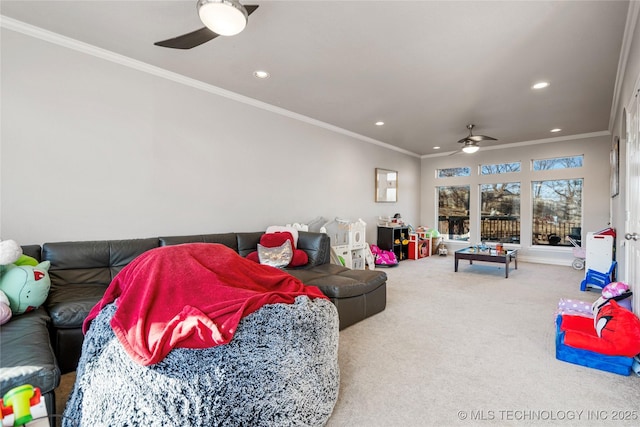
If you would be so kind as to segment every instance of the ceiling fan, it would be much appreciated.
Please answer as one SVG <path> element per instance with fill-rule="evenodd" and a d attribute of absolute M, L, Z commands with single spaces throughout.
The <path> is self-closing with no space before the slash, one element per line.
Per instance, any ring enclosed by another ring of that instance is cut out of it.
<path fill-rule="evenodd" d="M 166 40 L 155 42 L 154 45 L 170 48 L 181 49 L 190 49 L 209 41 L 219 36 L 230 36 L 240 33 L 245 27 L 248 20 L 248 16 L 260 6 L 256 5 L 248 5 L 244 6 L 237 0 L 198 0 L 197 5 L 198 14 L 205 26 L 192 32 Z"/>
<path fill-rule="evenodd" d="M 492 137 L 481 135 L 473 135 L 472 131 L 475 126 L 474 124 L 469 124 L 466 126 L 469 131 L 469 135 L 466 137 L 456 142 L 463 144 L 463 148 L 462 149 L 451 154 L 452 155 L 457 153 L 460 151 L 470 154 L 478 151 L 480 147 L 479 144 L 480 141 L 496 141 L 497 139 Z"/>

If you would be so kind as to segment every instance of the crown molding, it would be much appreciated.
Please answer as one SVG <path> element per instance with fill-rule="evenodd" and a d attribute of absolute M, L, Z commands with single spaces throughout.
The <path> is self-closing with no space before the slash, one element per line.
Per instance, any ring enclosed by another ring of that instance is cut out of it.
<path fill-rule="evenodd" d="M 394 151 L 414 157 L 419 157 L 418 154 L 366 136 L 350 131 L 328 123 L 245 96 L 224 89 L 138 60 L 68 37 L 23 22 L 0 14 L 0 27 L 51 43 L 77 51 L 133 69 L 216 95 L 257 108 L 302 122 Z"/>

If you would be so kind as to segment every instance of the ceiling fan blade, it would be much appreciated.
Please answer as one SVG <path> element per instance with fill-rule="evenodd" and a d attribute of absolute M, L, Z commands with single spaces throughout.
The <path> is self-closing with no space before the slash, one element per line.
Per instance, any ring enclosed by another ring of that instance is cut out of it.
<path fill-rule="evenodd" d="M 458 143 L 465 143 L 470 141 L 474 142 L 487 141 L 492 141 L 490 140 L 496 141 L 497 139 L 492 137 L 481 135 L 470 135 L 458 141 Z"/>
<path fill-rule="evenodd" d="M 470 139 L 476 142 L 482 141 L 497 140 L 497 139 L 492 137 L 481 135 L 474 135 L 469 138 Z"/>
<path fill-rule="evenodd" d="M 189 49 L 198 46 L 215 38 L 219 35 L 205 27 L 202 28 L 197 30 L 177 37 L 153 43 L 154 45 L 163 47 L 179 49 Z"/>
<path fill-rule="evenodd" d="M 199 29 L 189 33 L 169 39 L 163 41 L 155 42 L 154 45 L 163 47 L 179 49 L 191 49 L 209 41 L 219 36 L 218 34 L 205 27 Z M 250 15 L 260 6 L 256 5 L 246 5 L 245 8 L 247 12 L 247 15 Z"/>
<path fill-rule="evenodd" d="M 246 10 L 248 15 L 250 15 L 260 6 L 258 5 L 246 5 L 244 6 Z"/>

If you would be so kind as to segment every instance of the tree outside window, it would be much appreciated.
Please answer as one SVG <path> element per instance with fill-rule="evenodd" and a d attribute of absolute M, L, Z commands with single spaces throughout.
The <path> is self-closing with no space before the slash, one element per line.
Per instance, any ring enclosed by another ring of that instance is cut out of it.
<path fill-rule="evenodd" d="M 443 186 L 438 188 L 438 218 L 439 220 L 438 229 L 442 235 L 446 236 L 451 240 L 469 241 L 469 210 L 470 190 L 470 186 Z"/>
<path fill-rule="evenodd" d="M 509 173 L 520 172 L 521 170 L 521 162 L 511 162 L 513 163 L 490 164 L 482 165 L 480 170 L 482 175 L 488 175 Z"/>
<path fill-rule="evenodd" d="M 466 177 L 470 176 L 471 169 L 468 167 L 460 167 L 456 168 L 437 169 L 437 178 L 460 177 Z"/>
<path fill-rule="evenodd" d="M 481 194 L 481 241 L 487 241 L 509 243 L 520 243 L 520 190 L 521 186 L 519 182 L 514 182 L 510 183 L 506 183 L 484 184 L 480 186 Z"/>
<path fill-rule="evenodd" d="M 563 180 L 532 181 L 532 204 L 533 208 L 532 241 L 534 245 L 571 246 L 566 236 L 579 237 L 581 235 L 582 219 L 582 195 L 583 179 L 569 179 Z"/>
<path fill-rule="evenodd" d="M 583 166 L 583 155 L 577 155 L 579 156 L 563 157 L 547 159 L 539 159 L 533 161 L 533 171 L 551 170 L 573 168 L 578 168 Z"/>

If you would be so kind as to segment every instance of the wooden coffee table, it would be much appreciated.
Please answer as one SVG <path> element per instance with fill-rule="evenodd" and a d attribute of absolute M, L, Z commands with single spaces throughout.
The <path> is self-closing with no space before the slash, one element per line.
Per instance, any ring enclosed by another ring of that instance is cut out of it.
<path fill-rule="evenodd" d="M 509 264 L 513 259 L 515 268 L 517 271 L 517 250 L 504 250 L 498 254 L 494 249 L 490 252 L 485 251 L 481 252 L 472 246 L 467 248 L 461 249 L 455 252 L 455 272 L 458 272 L 458 263 L 460 259 L 467 259 L 471 265 L 475 261 L 479 261 L 505 264 L 505 278 L 508 278 L 509 272 Z"/>

